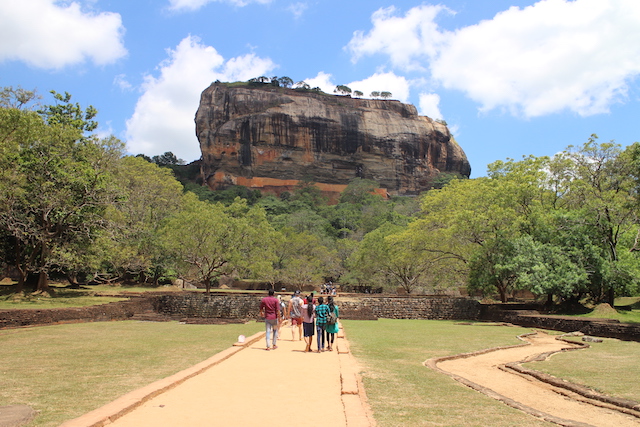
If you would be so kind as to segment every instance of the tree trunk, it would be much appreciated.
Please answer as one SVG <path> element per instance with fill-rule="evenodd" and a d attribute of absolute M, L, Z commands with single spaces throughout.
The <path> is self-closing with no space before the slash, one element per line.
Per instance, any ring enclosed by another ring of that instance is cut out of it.
<path fill-rule="evenodd" d="M 48 274 L 44 271 L 39 272 L 37 287 L 36 291 L 38 292 L 49 293 L 47 294 L 53 295 L 54 293 L 53 288 L 52 290 L 49 286 L 48 278 Z"/>
<path fill-rule="evenodd" d="M 547 296 L 547 300 L 545 304 L 547 307 L 551 307 L 553 304 L 553 295 L 552 293 L 548 293 Z"/>
<path fill-rule="evenodd" d="M 498 290 L 501 302 L 504 303 L 508 302 L 507 301 L 507 288 L 508 287 L 504 286 L 500 281 L 496 286 Z"/>
<path fill-rule="evenodd" d="M 18 270 L 20 274 L 15 290 L 16 293 L 23 293 L 25 288 L 26 276 L 26 274 L 21 270 L 23 269 L 18 269 Z"/>
<path fill-rule="evenodd" d="M 73 272 L 67 272 L 66 277 L 70 285 L 70 288 L 75 289 L 79 289 L 80 285 L 77 279 L 77 274 Z"/>
<path fill-rule="evenodd" d="M 615 305 L 615 291 L 614 286 L 609 286 L 608 290 L 607 291 L 607 296 L 608 302 L 611 306 L 613 309 Z"/>

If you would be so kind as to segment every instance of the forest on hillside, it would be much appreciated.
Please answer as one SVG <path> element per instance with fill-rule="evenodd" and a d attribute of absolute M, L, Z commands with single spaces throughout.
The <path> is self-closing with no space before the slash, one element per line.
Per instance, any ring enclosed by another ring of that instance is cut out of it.
<path fill-rule="evenodd" d="M 127 281 L 155 285 L 179 278 L 211 288 L 223 276 L 287 284 L 295 288 L 331 281 L 343 284 L 419 293 L 445 292 L 465 287 L 475 294 L 496 295 L 504 302 L 517 290 L 527 290 L 551 303 L 588 299 L 597 303 L 638 293 L 640 234 L 638 211 L 640 200 L 640 143 L 624 147 L 612 142 L 601 143 L 594 134 L 580 147 L 570 147 L 552 157 L 526 157 L 493 162 L 484 178 L 468 179 L 441 175 L 435 188 L 417 197 L 382 197 L 372 192 L 378 183 L 354 178 L 336 204 L 329 204 L 312 182 L 301 182 L 294 191 L 276 197 L 238 186 L 215 192 L 184 179 L 191 171 L 170 153 L 150 157 L 125 155 L 124 143 L 113 136 L 102 137 L 94 133 L 96 109 L 71 102 L 71 95 L 54 93 L 54 105 L 36 105 L 34 92 L 5 87 L 0 95 L 0 259 L 2 270 L 18 276 L 18 292 L 49 292 L 49 278 L 63 278 L 72 284 Z"/>

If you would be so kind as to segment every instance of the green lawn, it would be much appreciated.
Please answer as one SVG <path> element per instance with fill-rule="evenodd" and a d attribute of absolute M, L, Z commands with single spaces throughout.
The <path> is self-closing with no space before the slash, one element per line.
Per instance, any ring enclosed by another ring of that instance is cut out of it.
<path fill-rule="evenodd" d="M 362 365 L 364 385 L 377 422 L 381 426 L 479 426 L 548 426 L 552 425 L 525 414 L 464 386 L 447 376 L 425 367 L 422 363 L 428 359 L 500 346 L 513 345 L 521 343 L 515 336 L 532 331 L 527 328 L 486 325 L 481 324 L 465 325 L 450 321 L 380 319 L 376 321 L 343 321 L 347 337 L 351 344 L 351 350 Z"/>
<path fill-rule="evenodd" d="M 35 309 L 80 307 L 94 305 L 105 304 L 110 302 L 126 300 L 128 294 L 150 293 L 159 292 L 163 293 L 170 292 L 180 292 L 184 290 L 175 286 L 137 286 L 115 285 L 100 285 L 82 286 L 78 289 L 74 289 L 65 284 L 54 283 L 49 286 L 54 290 L 54 297 L 35 294 L 15 294 L 15 283 L 6 279 L 0 282 L 0 309 Z M 243 290 L 235 289 L 211 289 L 212 293 L 253 293 L 263 295 L 264 291 Z M 203 289 L 189 291 L 206 292 Z"/>
<path fill-rule="evenodd" d="M 0 330 L 0 406 L 16 404 L 27 404 L 41 413 L 29 426 L 57 426 L 64 421 L 78 416 L 103 405 L 128 392 L 198 363 L 231 346 L 240 334 L 249 336 L 263 329 L 262 323 L 222 325 L 186 325 L 175 322 L 150 322 L 122 321 L 59 325 L 5 330 Z"/>
<path fill-rule="evenodd" d="M 608 395 L 624 398 L 640 402 L 640 371 L 638 364 L 640 353 L 640 343 L 605 338 L 602 343 L 590 343 L 590 348 L 583 350 L 560 353 L 555 355 L 546 361 L 524 364 L 527 368 L 542 371 L 577 384 L 584 385 Z"/>
<path fill-rule="evenodd" d="M 249 335 L 262 330 L 263 325 L 257 322 L 241 325 L 183 325 L 173 321 L 164 323 L 124 321 L 59 325 L 5 330 L 0 330 L 0 406 L 26 403 L 41 413 L 30 426 L 54 426 L 98 407 L 125 393 L 191 366 L 230 346 L 240 334 Z M 520 343 L 515 337 L 531 329 L 478 323 L 469 324 L 446 321 L 381 319 L 377 321 L 343 321 L 353 353 L 361 364 L 364 384 L 377 421 L 380 426 L 544 426 L 551 425 L 520 412 L 468 388 L 448 377 L 424 366 L 422 362 L 431 358 Z M 549 361 L 532 364 L 527 366 L 621 397 L 640 401 L 637 386 L 640 376 L 637 364 L 640 344 L 608 339 L 603 343 L 593 343 L 591 349 L 554 355 Z"/>

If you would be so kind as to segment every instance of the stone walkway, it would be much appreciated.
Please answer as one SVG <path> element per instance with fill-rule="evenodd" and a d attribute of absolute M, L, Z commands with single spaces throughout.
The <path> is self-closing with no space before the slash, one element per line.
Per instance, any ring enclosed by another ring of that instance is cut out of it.
<path fill-rule="evenodd" d="M 358 369 L 342 330 L 337 336 L 334 352 L 304 353 L 304 341 L 292 341 L 290 327 L 283 327 L 283 338 L 278 341 L 278 350 L 265 351 L 264 332 L 248 338 L 244 345 L 236 345 L 193 367 L 128 394 L 94 411 L 64 423 L 61 427 L 82 427 L 110 425 L 114 427 L 203 426 L 276 426 L 292 424 L 298 426 L 330 426 L 365 427 L 374 425 L 358 375 Z"/>

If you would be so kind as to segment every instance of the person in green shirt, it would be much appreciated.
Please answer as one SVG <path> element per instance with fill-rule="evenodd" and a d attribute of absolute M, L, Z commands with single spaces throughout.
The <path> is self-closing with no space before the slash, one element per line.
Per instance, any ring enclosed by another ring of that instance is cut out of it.
<path fill-rule="evenodd" d="M 327 342 L 328 350 L 332 352 L 335 336 L 335 334 L 339 332 L 339 325 L 337 320 L 339 316 L 339 311 L 338 306 L 334 304 L 334 300 L 332 296 L 328 296 L 328 302 L 329 314 L 327 318 L 327 323 L 325 329 L 327 336 Z M 333 312 L 334 316 L 330 316 Z"/>
<path fill-rule="evenodd" d="M 319 296 L 318 301 L 318 305 L 315 310 L 316 318 L 316 326 L 317 334 L 318 352 L 324 351 L 326 341 L 325 337 L 326 333 L 325 331 L 327 323 L 329 313 L 329 309 L 328 305 L 324 304 L 324 298 Z"/>

